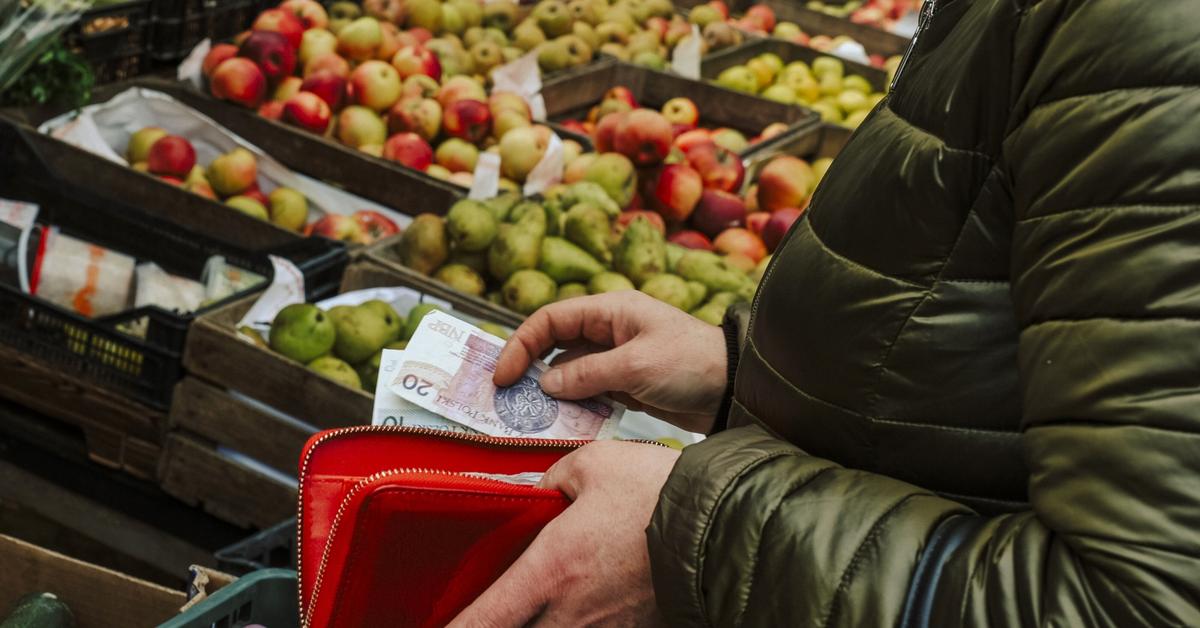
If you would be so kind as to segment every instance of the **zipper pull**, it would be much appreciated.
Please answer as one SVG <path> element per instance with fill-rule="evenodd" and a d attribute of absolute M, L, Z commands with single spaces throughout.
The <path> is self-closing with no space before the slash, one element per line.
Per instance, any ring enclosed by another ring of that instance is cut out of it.
<path fill-rule="evenodd" d="M 889 93 L 895 89 L 900 77 L 904 70 L 916 46 L 920 36 L 927 26 L 936 6 L 937 0 L 925 0 L 921 8 L 918 20 L 918 27 L 911 40 L 893 76 L 892 81 L 889 87 Z"/>

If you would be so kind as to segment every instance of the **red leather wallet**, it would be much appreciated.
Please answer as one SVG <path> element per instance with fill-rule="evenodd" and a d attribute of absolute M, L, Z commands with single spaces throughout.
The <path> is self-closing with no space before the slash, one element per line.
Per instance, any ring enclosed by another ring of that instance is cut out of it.
<path fill-rule="evenodd" d="M 401 427 L 363 426 L 323 432 L 312 437 L 302 452 L 298 516 L 298 558 L 300 611 L 304 626 L 315 628 L 330 626 L 445 626 L 506 570 L 549 522 L 570 504 L 561 492 L 468 474 L 513 474 L 542 471 L 586 441 L 501 438 Z"/>

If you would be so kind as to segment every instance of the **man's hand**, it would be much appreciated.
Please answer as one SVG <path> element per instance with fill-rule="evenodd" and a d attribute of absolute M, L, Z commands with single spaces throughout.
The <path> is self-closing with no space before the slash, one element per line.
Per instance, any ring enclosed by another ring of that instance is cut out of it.
<path fill-rule="evenodd" d="M 568 299 L 537 310 L 518 328 L 500 355 L 494 379 L 497 386 L 511 385 L 526 371 L 531 361 L 559 345 L 567 349 L 542 376 L 539 384 L 548 395 L 566 399 L 582 399 L 607 392 L 634 410 L 643 410 L 688 431 L 703 433 L 710 431 L 726 385 L 726 352 L 722 330 L 640 292 L 628 291 Z"/>
<path fill-rule="evenodd" d="M 673 449 L 636 443 L 605 441 L 592 443 L 563 458 L 547 472 L 540 486 L 562 490 L 575 503 L 543 529 L 533 543 L 505 574 L 450 624 L 454 628 L 501 628 L 527 626 L 659 626 L 651 578 L 645 533 L 662 487 L 680 452 Z"/>

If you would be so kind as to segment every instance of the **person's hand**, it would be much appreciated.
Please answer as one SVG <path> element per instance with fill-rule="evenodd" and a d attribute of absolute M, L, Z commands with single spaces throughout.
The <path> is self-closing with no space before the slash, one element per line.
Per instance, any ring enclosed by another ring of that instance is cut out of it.
<path fill-rule="evenodd" d="M 451 628 L 501 628 L 527 626 L 660 626 L 650 572 L 646 533 L 659 493 L 680 452 L 655 445 L 599 440 L 561 459 L 545 475 L 540 486 L 563 491 L 574 503 L 545 527 L 521 557 L 486 591 L 450 624 Z"/>
<path fill-rule="evenodd" d="M 635 411 L 640 409 L 689 431 L 705 433 L 710 430 L 726 385 L 727 361 L 723 331 L 642 293 L 627 291 L 567 299 L 538 309 L 516 330 L 499 357 L 494 379 L 496 386 L 509 386 L 525 373 L 531 361 L 558 345 L 567 349 L 540 378 L 541 388 L 551 396 L 567 399 L 582 399 L 606 392 Z"/>

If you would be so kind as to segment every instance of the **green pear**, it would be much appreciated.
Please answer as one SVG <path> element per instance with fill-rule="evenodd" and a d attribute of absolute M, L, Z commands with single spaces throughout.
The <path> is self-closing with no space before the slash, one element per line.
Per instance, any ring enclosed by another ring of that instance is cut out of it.
<path fill-rule="evenodd" d="M 506 281 L 501 291 L 503 295 L 505 306 L 521 314 L 529 315 L 541 307 L 554 301 L 557 293 L 557 285 L 553 279 L 545 274 L 536 270 L 521 270 L 512 274 Z"/>
<path fill-rule="evenodd" d="M 404 331 L 401 337 L 401 341 L 409 341 L 415 333 L 424 317 L 429 313 L 433 311 L 442 311 L 442 308 L 434 304 L 422 303 L 413 307 L 408 313 Z"/>
<path fill-rule="evenodd" d="M 332 356 L 321 356 L 311 361 L 306 365 L 309 369 L 349 387 L 357 389 L 362 389 L 362 382 L 354 368 L 344 361 Z"/>
<path fill-rule="evenodd" d="M 520 225 L 505 224 L 500 226 L 497 237 L 488 251 L 488 266 L 490 274 L 497 280 L 504 281 L 517 271 L 537 268 L 543 234 L 535 229 L 524 228 Z"/>
<path fill-rule="evenodd" d="M 561 283 L 573 281 L 585 281 L 605 270 L 603 265 L 582 248 L 563 238 L 547 236 L 543 239 L 539 264 L 539 270 L 554 279 L 556 283 Z"/>
<path fill-rule="evenodd" d="M 295 304 L 284 307 L 274 318 L 269 335 L 269 345 L 273 350 L 295 361 L 307 363 L 329 352 L 334 345 L 336 338 L 336 331 L 333 320 L 317 306 L 310 304 Z"/>
<path fill-rule="evenodd" d="M 483 204 L 489 208 L 493 213 L 497 222 L 506 222 L 510 212 L 521 199 L 521 195 L 516 193 L 506 193 L 483 201 Z"/>
<path fill-rule="evenodd" d="M 402 264 L 429 276 L 446 261 L 449 245 L 447 237 L 445 221 L 439 216 L 426 213 L 417 216 L 403 233 L 399 245 L 399 256 Z"/>
<path fill-rule="evenodd" d="M 691 311 L 692 315 L 710 324 L 720 326 L 723 322 L 726 310 L 740 299 L 735 293 L 729 292 L 718 292 L 711 297 L 705 304 Z"/>
<path fill-rule="evenodd" d="M 666 246 L 667 272 L 676 273 L 679 259 L 690 249 L 674 243 L 668 242 Z"/>
<path fill-rule="evenodd" d="M 567 239 L 597 259 L 606 264 L 611 263 L 612 255 L 609 249 L 609 233 L 611 228 L 608 214 L 594 205 L 586 202 L 580 202 L 571 207 L 566 214 L 564 229 L 564 233 Z"/>
<path fill-rule="evenodd" d="M 437 280 L 446 284 L 457 291 L 476 296 L 483 296 L 486 286 L 482 277 L 468 266 L 460 264 L 448 264 L 440 269 L 433 277 Z"/>
<path fill-rule="evenodd" d="M 663 235 L 644 218 L 639 216 L 633 220 L 623 234 L 613 252 L 614 268 L 627 277 L 636 285 L 640 286 L 651 277 L 666 271 L 666 249 Z"/>
<path fill-rule="evenodd" d="M 486 275 L 488 271 L 487 260 L 487 251 L 483 251 L 469 252 L 457 250 L 452 250 L 446 265 L 463 265 L 482 277 Z"/>
<path fill-rule="evenodd" d="M 392 342 L 400 338 L 403 331 L 405 321 L 388 302 L 376 299 L 364 302 L 359 307 L 371 310 L 383 318 L 388 327 L 389 333 L 387 342 Z"/>
<path fill-rule="evenodd" d="M 352 311 L 333 319 L 336 330 L 336 339 L 333 349 L 334 355 L 352 364 L 361 362 L 382 349 L 383 346 L 394 339 L 392 335 L 396 320 L 385 320 L 385 316 L 381 316 L 375 307 L 367 307 L 357 306 Z"/>
<path fill-rule="evenodd" d="M 695 306 L 693 294 L 689 289 L 687 281 L 676 275 L 662 273 L 651 277 L 644 282 L 639 289 L 646 294 L 675 307 L 686 311 Z"/>
<path fill-rule="evenodd" d="M 755 284 L 748 276 L 739 270 L 728 265 L 726 261 L 712 252 L 699 250 L 690 250 L 682 255 L 677 265 L 677 273 L 686 279 L 699 282 L 713 292 L 733 292 L 747 300 L 753 295 Z"/>
<path fill-rule="evenodd" d="M 452 244 L 458 249 L 468 252 L 484 251 L 495 238 L 498 226 L 494 213 L 479 201 L 464 199 L 454 204 L 447 214 L 445 222 Z"/>
<path fill-rule="evenodd" d="M 478 327 L 482 330 L 500 338 L 506 340 L 511 336 L 510 332 L 502 326 L 495 323 L 485 321 L 479 323 Z"/>
<path fill-rule="evenodd" d="M 513 32 L 513 44 L 517 47 L 526 52 L 533 50 L 542 44 L 546 42 L 546 36 L 534 21 L 528 19 L 520 23 Z"/>
<path fill-rule="evenodd" d="M 382 351 L 379 351 L 363 362 L 355 366 L 354 369 L 360 380 L 362 388 L 366 391 L 373 393 L 377 384 L 378 376 L 381 365 Z"/>
<path fill-rule="evenodd" d="M 622 208 L 627 207 L 632 200 L 636 189 L 637 179 L 636 172 L 632 163 L 627 157 L 618 153 L 603 153 L 598 156 L 589 164 L 584 173 L 584 180 L 598 184 L 617 205 Z"/>
<path fill-rule="evenodd" d="M 582 296 L 587 296 L 589 293 L 587 286 L 581 283 L 570 282 L 559 285 L 556 301 L 561 301 L 570 298 Z"/>
<path fill-rule="evenodd" d="M 590 294 L 596 294 L 635 289 L 633 283 L 625 276 L 615 272 L 606 271 L 593 276 L 586 286 Z"/>

